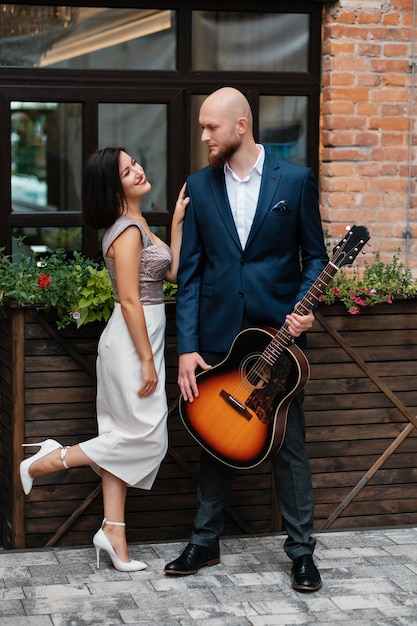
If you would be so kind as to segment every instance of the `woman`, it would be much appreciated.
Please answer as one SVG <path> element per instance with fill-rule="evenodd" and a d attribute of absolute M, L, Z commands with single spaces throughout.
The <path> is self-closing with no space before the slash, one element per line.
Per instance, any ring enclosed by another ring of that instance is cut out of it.
<path fill-rule="evenodd" d="M 56 471 L 82 465 L 91 465 L 101 475 L 103 492 L 104 518 L 102 526 L 94 536 L 98 568 L 100 550 L 107 551 L 115 568 L 121 571 L 134 571 L 146 568 L 144 563 L 129 559 L 124 520 L 127 486 L 145 489 L 151 488 L 167 449 L 167 402 L 165 388 L 164 344 L 165 332 L 165 309 L 163 299 L 163 279 L 176 282 L 182 236 L 182 222 L 189 199 L 185 197 L 185 184 L 178 197 L 171 227 L 171 249 L 151 231 L 141 211 L 141 199 L 152 189 L 143 169 L 123 148 L 105 148 L 92 154 L 87 163 L 82 186 L 82 203 L 84 222 L 92 227 L 105 229 L 102 245 L 105 262 L 113 284 L 115 304 L 112 315 L 99 340 L 97 364 L 97 405 L 98 437 L 71 447 L 63 447 L 51 438 L 39 444 L 22 444 L 29 446 L 40 446 L 39 452 L 21 463 L 20 470 L 22 485 L 26 495 L 30 493 L 34 478 Z"/>

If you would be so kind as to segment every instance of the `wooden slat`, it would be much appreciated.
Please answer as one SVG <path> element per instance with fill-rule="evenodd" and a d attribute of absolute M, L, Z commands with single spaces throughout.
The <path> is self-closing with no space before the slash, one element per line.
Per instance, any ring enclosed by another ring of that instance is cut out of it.
<path fill-rule="evenodd" d="M 24 526 L 25 504 L 24 494 L 21 488 L 20 481 L 19 466 L 23 456 L 22 445 L 25 435 L 25 413 L 24 398 L 25 380 L 24 357 L 24 314 L 23 310 L 16 310 L 11 326 L 12 350 L 11 354 L 13 371 L 12 382 L 12 393 L 13 401 L 11 417 L 11 457 L 10 462 L 12 469 L 11 489 L 13 494 L 13 508 L 10 512 L 11 535 L 12 545 L 21 546 L 25 544 L 25 530 Z"/>

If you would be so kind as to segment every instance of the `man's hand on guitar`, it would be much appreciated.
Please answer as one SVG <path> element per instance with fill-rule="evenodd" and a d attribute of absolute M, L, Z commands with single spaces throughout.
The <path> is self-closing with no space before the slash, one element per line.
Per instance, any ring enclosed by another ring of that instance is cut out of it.
<path fill-rule="evenodd" d="M 289 333 L 293 336 L 297 337 L 312 327 L 314 320 L 314 316 L 311 310 L 305 315 L 301 315 L 294 313 L 294 312 L 286 316 L 285 321 L 287 325 Z"/>
<path fill-rule="evenodd" d="M 178 384 L 181 391 L 182 397 L 190 402 L 199 395 L 195 372 L 198 367 L 203 370 L 207 370 L 211 368 L 209 364 L 208 365 L 198 352 L 193 352 L 191 353 L 184 353 L 179 356 L 179 365 Z"/>

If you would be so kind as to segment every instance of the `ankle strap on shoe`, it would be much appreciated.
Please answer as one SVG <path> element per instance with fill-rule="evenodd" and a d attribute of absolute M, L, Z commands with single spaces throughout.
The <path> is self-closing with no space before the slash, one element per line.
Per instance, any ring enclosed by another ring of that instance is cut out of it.
<path fill-rule="evenodd" d="M 60 457 L 64 467 L 67 470 L 71 469 L 70 468 L 65 459 L 66 454 L 69 448 L 69 446 L 66 446 L 62 448 L 60 453 Z"/>
<path fill-rule="evenodd" d="M 106 524 L 114 526 L 125 526 L 127 525 L 123 522 L 113 522 L 109 521 L 105 518 L 104 518 L 102 523 L 102 527 Z"/>

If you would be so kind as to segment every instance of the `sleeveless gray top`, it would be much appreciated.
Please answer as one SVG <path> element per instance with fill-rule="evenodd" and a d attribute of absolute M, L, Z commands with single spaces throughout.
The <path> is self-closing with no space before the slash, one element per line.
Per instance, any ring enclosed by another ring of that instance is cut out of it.
<path fill-rule="evenodd" d="M 139 295 L 142 305 L 150 305 L 163 303 L 163 280 L 171 262 L 172 257 L 170 248 L 165 243 L 161 244 L 155 244 L 146 232 L 142 225 L 132 218 L 125 216 L 121 216 L 104 234 L 102 242 L 102 248 L 105 264 L 111 279 L 115 301 L 119 302 L 115 271 L 115 266 L 114 259 L 107 257 L 108 250 L 112 244 L 122 232 L 132 225 L 138 227 L 141 233 L 143 246 L 140 273 Z"/>

